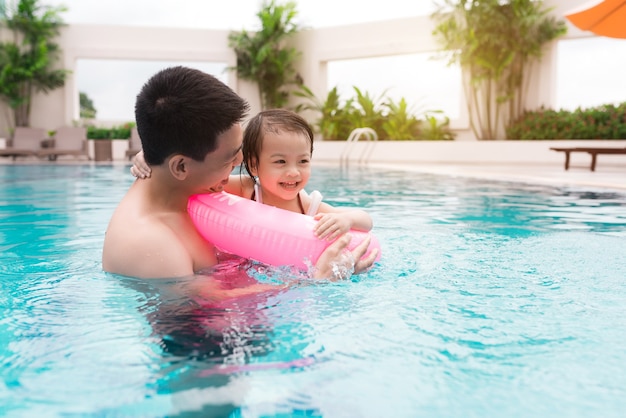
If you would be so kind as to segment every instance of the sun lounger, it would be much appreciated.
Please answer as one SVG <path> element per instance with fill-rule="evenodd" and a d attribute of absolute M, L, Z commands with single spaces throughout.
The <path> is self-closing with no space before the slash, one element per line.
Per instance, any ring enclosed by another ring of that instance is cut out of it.
<path fill-rule="evenodd" d="M 126 156 L 129 160 L 141 150 L 142 146 L 140 138 L 136 127 L 131 129 L 131 136 L 129 140 L 129 147 L 126 152 Z"/>
<path fill-rule="evenodd" d="M 14 133 L 10 146 L 0 150 L 0 156 L 10 156 L 14 160 L 19 156 L 37 156 L 41 149 L 42 142 L 47 136 L 45 130 L 40 128 L 20 127 L 16 127 Z"/>
<path fill-rule="evenodd" d="M 83 127 L 75 127 L 65 126 L 57 129 L 52 142 L 52 147 L 40 150 L 38 155 L 42 157 L 47 157 L 51 161 L 56 160 L 58 156 L 65 155 L 79 157 L 83 156 L 91 159 L 88 154 L 87 143 L 87 129 Z"/>
<path fill-rule="evenodd" d="M 595 172 L 597 157 L 598 154 L 626 154 L 626 148 L 593 147 L 574 147 L 566 148 L 552 147 L 549 149 L 559 152 L 565 152 L 565 170 L 569 169 L 570 158 L 570 154 L 574 152 L 580 152 L 587 153 L 591 155 L 591 163 L 590 170 Z"/>

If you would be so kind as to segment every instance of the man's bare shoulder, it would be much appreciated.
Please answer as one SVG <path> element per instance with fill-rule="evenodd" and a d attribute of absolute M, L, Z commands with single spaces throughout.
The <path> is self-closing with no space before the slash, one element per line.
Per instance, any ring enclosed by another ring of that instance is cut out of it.
<path fill-rule="evenodd" d="M 104 242 L 102 263 L 105 271 L 132 277 L 145 278 L 159 278 L 188 276 L 193 273 L 193 264 L 185 247 L 179 243 L 178 239 L 169 229 L 155 222 L 151 228 L 136 227 L 129 229 L 130 233 L 121 235 L 113 229 L 107 231 Z"/>
<path fill-rule="evenodd" d="M 160 215 L 142 214 L 132 209 L 128 209 L 123 201 L 113 215 L 105 235 L 102 257 L 103 269 L 108 272 L 132 277 L 147 278 L 179 277 L 188 275 L 193 273 L 193 263 L 188 251 L 172 229 L 162 221 Z"/>

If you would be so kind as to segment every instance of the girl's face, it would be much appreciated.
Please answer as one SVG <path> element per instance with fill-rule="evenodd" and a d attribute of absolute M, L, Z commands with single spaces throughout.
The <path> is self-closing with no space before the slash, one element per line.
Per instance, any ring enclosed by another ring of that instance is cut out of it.
<path fill-rule="evenodd" d="M 263 198 L 272 197 L 287 201 L 295 199 L 300 191 L 305 187 L 310 177 L 311 169 L 310 164 L 311 158 L 309 138 L 304 134 L 286 131 L 275 133 L 266 133 L 263 140 L 256 172 L 252 174 L 258 176 L 264 193 Z"/>

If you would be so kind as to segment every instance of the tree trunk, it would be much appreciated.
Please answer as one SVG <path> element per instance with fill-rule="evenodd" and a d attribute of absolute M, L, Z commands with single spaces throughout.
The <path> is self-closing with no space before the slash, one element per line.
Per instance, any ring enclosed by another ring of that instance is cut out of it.
<path fill-rule="evenodd" d="M 23 103 L 14 109 L 15 121 L 15 127 L 26 127 L 30 126 L 29 123 L 29 103 Z"/>
<path fill-rule="evenodd" d="M 14 109 L 15 117 L 15 126 L 27 127 L 30 126 L 29 120 L 30 110 L 30 100 L 32 92 L 29 82 L 24 82 L 20 87 L 20 95 L 24 100 Z"/>

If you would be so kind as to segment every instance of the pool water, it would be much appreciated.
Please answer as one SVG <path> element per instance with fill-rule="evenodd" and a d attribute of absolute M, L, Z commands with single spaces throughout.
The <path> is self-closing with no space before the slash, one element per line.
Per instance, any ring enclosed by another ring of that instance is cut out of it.
<path fill-rule="evenodd" d="M 19 416 L 386 417 L 504 417 L 621 416 L 626 409 L 626 195 L 617 192 L 518 184 L 393 171 L 315 167 L 309 190 L 320 189 L 329 204 L 364 207 L 372 216 L 383 251 L 382 261 L 367 273 L 341 283 L 300 282 L 235 258 L 224 263 L 210 278 L 144 281 L 103 274 L 100 258 L 104 232 L 111 214 L 133 179 L 125 166 L 0 165 L 0 415 Z M 295 283 L 291 288 L 214 304 L 190 296 L 197 283 L 216 283 L 235 287 L 266 274 L 274 281 Z M 240 270 L 248 271 L 251 279 L 241 278 Z"/>

